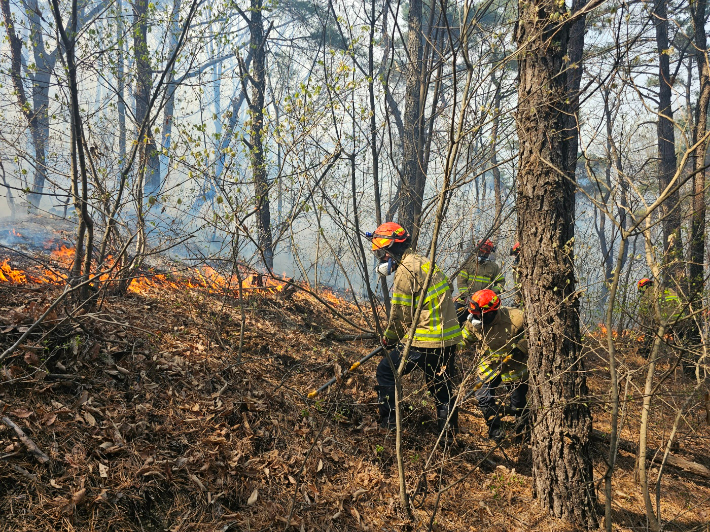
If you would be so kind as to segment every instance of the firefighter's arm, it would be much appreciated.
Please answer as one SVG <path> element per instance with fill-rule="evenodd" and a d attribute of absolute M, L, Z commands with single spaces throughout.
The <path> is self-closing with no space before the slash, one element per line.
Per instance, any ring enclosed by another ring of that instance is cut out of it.
<path fill-rule="evenodd" d="M 473 345 L 480 344 L 482 340 L 481 336 L 482 324 L 480 321 L 476 320 L 466 319 L 462 328 L 462 343 L 465 347 L 469 347 Z"/>
<path fill-rule="evenodd" d="M 519 336 L 514 339 L 514 343 L 512 344 L 512 348 L 510 353 L 513 359 L 519 362 L 527 363 L 528 355 L 528 342 L 524 335 L 520 334 Z"/>
<path fill-rule="evenodd" d="M 456 300 L 465 301 L 468 295 L 469 287 L 471 276 L 466 265 L 464 265 L 458 275 L 456 279 L 459 294 Z"/>
<path fill-rule="evenodd" d="M 395 275 L 393 286 L 393 293 L 391 301 L 391 308 L 388 325 L 383 334 L 388 340 L 397 341 L 403 337 L 406 333 L 407 328 L 412 322 L 411 316 L 414 302 L 413 291 L 411 280 L 411 276 L 403 272 L 399 275 Z"/>

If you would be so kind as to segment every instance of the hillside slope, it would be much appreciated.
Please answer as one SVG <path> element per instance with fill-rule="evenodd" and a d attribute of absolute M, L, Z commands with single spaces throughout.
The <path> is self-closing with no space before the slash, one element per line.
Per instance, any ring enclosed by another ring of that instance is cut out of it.
<path fill-rule="evenodd" d="M 506 443 L 498 450 L 483 438 L 484 425 L 474 405 L 465 405 L 461 420 L 464 431 L 455 448 L 435 448 L 433 404 L 426 394 L 421 373 L 408 377 L 404 442 L 408 489 L 414 493 L 416 523 L 408 520 L 398 505 L 399 491 L 393 438 L 375 430 L 374 360 L 313 401 L 306 394 L 372 349 L 373 341 L 337 342 L 333 337 L 360 333 L 307 293 L 288 289 L 283 292 L 253 290 L 244 303 L 245 330 L 242 354 L 238 352 L 241 312 L 238 300 L 198 290 L 145 289 L 143 293 L 104 301 L 95 313 L 69 317 L 60 310 L 46 321 L 28 345 L 12 354 L 0 377 L 0 408 L 50 459 L 44 464 L 27 452 L 14 429 L 0 425 L 0 530 L 403 530 L 440 530 L 574 530 L 542 513 L 532 497 L 530 449 Z M 666 530 L 704 530 L 710 516 L 710 480 L 668 468 L 662 480 L 663 519 L 674 518 Z M 56 294 L 57 288 L 1 285 L 2 350 L 11 345 Z M 645 530 L 642 498 L 633 481 L 633 455 L 622 451 L 615 481 L 615 508 L 620 530 Z M 681 429 L 685 457 L 710 466 L 707 433 L 700 410 L 692 412 Z M 327 301 L 350 321 L 367 329 L 356 307 L 326 293 Z M 590 352 L 592 389 L 604 396 L 603 364 Z M 636 401 L 631 400 L 623 436 L 634 441 Z M 602 478 L 607 446 L 597 445 L 595 478 Z M 652 429 L 652 441 L 657 447 L 667 427 L 661 420 Z M 604 401 L 595 407 L 595 427 L 604 429 Z M 469 371 L 473 362 L 464 354 L 460 365 Z M 678 389 L 690 385 L 682 379 L 670 383 Z"/>

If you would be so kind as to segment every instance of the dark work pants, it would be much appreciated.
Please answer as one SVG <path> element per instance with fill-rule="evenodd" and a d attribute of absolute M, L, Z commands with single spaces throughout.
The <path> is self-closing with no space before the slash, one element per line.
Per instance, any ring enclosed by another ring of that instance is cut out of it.
<path fill-rule="evenodd" d="M 496 377 L 484 383 L 475 393 L 480 408 L 483 414 L 489 429 L 489 437 L 494 432 L 500 428 L 500 411 L 502 410 L 495 397 L 495 392 L 498 387 L 502 385 L 502 380 L 499 374 Z M 512 388 L 510 395 L 510 400 L 511 406 L 516 412 L 516 418 L 524 415 L 524 411 L 527 404 L 526 396 L 528 389 L 528 383 L 520 381 L 509 384 Z"/>
<path fill-rule="evenodd" d="M 454 392 L 455 386 L 453 379 L 456 374 L 455 357 L 457 345 L 443 348 L 411 348 L 403 372 L 404 376 L 418 367 L 424 371 L 427 386 L 437 405 L 437 409 L 443 405 L 453 407 L 455 400 Z M 380 402 L 380 415 L 382 420 L 394 417 L 394 407 L 395 403 L 394 392 L 395 383 L 394 372 L 399 366 L 404 346 L 400 344 L 394 349 L 390 351 L 390 356 L 394 365 L 394 369 L 390 366 L 387 356 L 383 357 L 378 366 L 376 372 Z"/>

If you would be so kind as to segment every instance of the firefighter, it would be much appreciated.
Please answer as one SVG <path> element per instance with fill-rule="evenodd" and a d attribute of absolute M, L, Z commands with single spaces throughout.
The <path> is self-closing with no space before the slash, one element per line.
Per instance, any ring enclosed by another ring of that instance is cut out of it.
<path fill-rule="evenodd" d="M 468 308 L 469 316 L 464 325 L 463 338 L 466 345 L 475 345 L 482 354 L 478 367 L 478 375 L 480 386 L 475 393 L 478 403 L 488 427 L 488 437 L 498 443 L 505 437 L 501 422 L 501 409 L 495 398 L 496 390 L 502 386 L 511 388 L 510 398 L 511 406 L 516 418 L 516 441 L 521 442 L 528 434 L 527 428 L 528 414 L 526 397 L 528 388 L 527 379 L 528 374 L 527 363 L 528 348 L 524 330 L 523 311 L 519 309 L 501 306 L 501 299 L 493 290 L 485 289 L 473 294 L 468 300 Z"/>
<path fill-rule="evenodd" d="M 440 432 L 444 431 L 445 441 L 449 441 L 458 428 L 458 413 L 455 407 L 454 383 L 452 379 L 455 375 L 455 354 L 462 337 L 452 297 L 452 289 L 445 274 L 435 265 L 429 288 L 424 296 L 423 306 L 417 323 L 413 322 L 420 293 L 428 273 L 433 266 L 427 258 L 415 253 L 410 249 L 411 239 L 407 231 L 397 223 L 388 222 L 379 226 L 372 236 L 372 251 L 379 260 L 378 273 L 384 276 L 394 272 L 393 290 L 389 320 L 381 341 L 395 367 L 391 367 L 387 356 L 383 357 L 376 370 L 380 427 L 390 430 L 395 427 L 395 382 L 394 373 L 399 366 L 404 346 L 399 341 L 407 336 L 409 328 L 414 327 L 413 340 L 403 374 L 407 374 L 419 366 L 424 372 L 429 390 L 435 401 L 437 410 L 437 424 Z"/>
<path fill-rule="evenodd" d="M 639 340 L 641 342 L 640 353 L 643 358 L 649 358 L 651 347 L 658 328 L 658 324 L 655 318 L 655 311 L 653 303 L 654 285 L 654 280 L 647 278 L 642 278 L 637 283 L 637 287 L 639 295 L 637 314 L 637 319 L 639 327 L 643 329 L 644 333 Z"/>
<path fill-rule="evenodd" d="M 491 240 L 482 240 L 478 242 L 476 250 L 476 257 L 472 257 L 464 263 L 457 277 L 457 287 L 459 292 L 456 302 L 456 306 L 459 323 L 462 327 L 467 317 L 466 302 L 468 296 L 482 289 L 491 289 L 497 294 L 501 294 L 504 289 L 505 279 L 498 264 L 490 259 L 490 254 L 495 251 L 495 246 Z"/>
<path fill-rule="evenodd" d="M 512 272 L 514 284 L 514 292 L 513 296 L 514 306 L 518 308 L 523 308 L 522 292 L 521 292 L 518 266 L 519 268 L 520 252 L 520 243 L 516 242 L 510 250 L 510 254 L 513 258 Z"/>

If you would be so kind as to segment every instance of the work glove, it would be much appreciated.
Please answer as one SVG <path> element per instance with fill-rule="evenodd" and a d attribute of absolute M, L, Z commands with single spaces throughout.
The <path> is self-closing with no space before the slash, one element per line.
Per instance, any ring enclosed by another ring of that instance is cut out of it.
<path fill-rule="evenodd" d="M 383 335 L 381 338 L 381 344 L 385 349 L 390 350 L 394 348 L 398 344 L 398 340 L 396 339 L 391 339 L 386 336 Z"/>
<path fill-rule="evenodd" d="M 476 318 L 473 314 L 469 314 L 467 318 L 467 319 L 471 324 L 472 325 L 474 330 L 481 330 L 483 325 L 483 323 L 480 319 Z"/>

